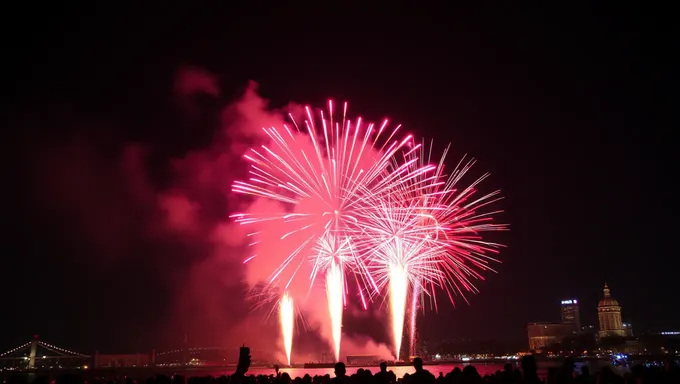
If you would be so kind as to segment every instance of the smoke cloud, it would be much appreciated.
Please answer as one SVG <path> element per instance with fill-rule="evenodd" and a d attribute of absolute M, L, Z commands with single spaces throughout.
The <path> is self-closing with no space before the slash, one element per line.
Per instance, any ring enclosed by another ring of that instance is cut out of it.
<path fill-rule="evenodd" d="M 228 218 L 234 212 L 279 214 L 291 209 L 280 203 L 234 195 L 230 190 L 233 182 L 246 176 L 247 169 L 242 156 L 251 146 L 267 142 L 261 127 L 282 126 L 285 112 L 301 115 L 301 108 L 293 104 L 281 110 L 272 108 L 257 92 L 257 84 L 250 82 L 237 100 L 220 109 L 216 128 L 208 145 L 185 150 L 166 158 L 155 142 L 125 142 L 118 146 L 110 144 L 110 137 L 93 137 L 82 130 L 63 139 L 47 141 L 40 145 L 30 162 L 33 166 L 29 181 L 35 194 L 29 203 L 34 211 L 48 214 L 52 225 L 60 227 L 57 236 L 72 249 L 79 249 L 68 256 L 73 264 L 87 265 L 88 272 L 100 285 L 107 281 L 127 281 L 118 292 L 97 291 L 97 300 L 91 300 L 97 314 L 117 312 L 102 303 L 122 297 L 142 297 L 131 301 L 128 318 L 139 329 L 149 329 L 149 344 L 175 346 L 186 336 L 191 344 L 233 346 L 244 343 L 263 350 L 280 350 L 276 316 L 267 316 L 273 308 L 265 306 L 256 311 L 245 298 L 249 289 L 268 280 L 277 260 L 293 251 L 296 234 L 287 242 L 281 242 L 282 226 L 269 224 L 247 229 Z M 293 358 L 308 359 L 308 354 L 329 350 L 330 337 L 325 302 L 323 283 L 310 290 L 308 278 L 294 279 L 290 288 L 305 319 L 298 322 Z M 379 343 L 388 340 L 383 324 L 383 311 L 366 311 L 350 308 L 346 313 L 343 353 L 377 354 L 384 357 L 391 356 L 389 348 Z M 222 104 L 218 77 L 199 68 L 183 68 L 175 74 L 174 99 L 179 111 L 190 120 L 201 113 L 202 99 Z M 248 232 L 261 231 L 260 243 L 251 247 Z M 302 135 L 297 145 L 311 147 L 311 142 Z M 370 319 L 355 328 L 352 319 Z M 259 255 L 247 263 L 242 262 L 254 253 Z M 307 264 L 298 273 L 309 275 Z M 123 329 L 118 335 L 128 344 L 130 337 L 122 337 Z M 372 161 L 368 155 L 362 162 Z"/>

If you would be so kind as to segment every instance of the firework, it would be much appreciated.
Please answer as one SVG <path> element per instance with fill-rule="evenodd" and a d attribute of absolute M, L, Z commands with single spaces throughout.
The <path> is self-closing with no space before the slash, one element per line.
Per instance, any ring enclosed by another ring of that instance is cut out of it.
<path fill-rule="evenodd" d="M 436 166 L 423 166 L 431 160 L 431 148 L 426 152 L 424 145 L 418 145 L 404 154 L 403 162 L 419 170 L 408 173 L 411 177 L 405 182 L 399 184 L 387 195 L 378 196 L 364 206 L 359 223 L 364 229 L 365 237 L 361 247 L 372 252 L 368 267 L 379 289 L 388 289 L 395 353 L 398 358 L 402 339 L 408 292 L 412 292 L 411 317 L 411 345 L 415 331 L 415 312 L 417 308 L 417 296 L 420 289 L 434 299 L 434 288 L 444 289 L 451 301 L 456 293 L 465 298 L 465 292 L 477 292 L 470 279 L 483 279 L 479 271 L 491 269 L 489 263 L 497 260 L 488 255 L 497 252 L 498 244 L 483 241 L 480 232 L 504 230 L 506 226 L 492 223 L 493 215 L 500 211 L 484 211 L 487 206 L 499 200 L 499 191 L 477 197 L 477 185 L 489 176 L 485 174 L 468 186 L 460 188 L 461 181 L 474 164 L 474 160 L 459 163 L 450 175 L 444 173 L 444 162 L 448 147 Z M 391 168 L 400 169 L 396 162 Z"/>
<path fill-rule="evenodd" d="M 326 277 L 326 288 L 327 300 L 331 322 L 331 329 L 334 348 L 334 354 L 336 361 L 339 361 L 342 320 L 343 306 L 343 297 L 344 279 L 343 272 L 338 264 L 333 263 L 327 272 Z"/>
<path fill-rule="evenodd" d="M 435 282 L 442 277 L 437 265 L 437 258 L 442 246 L 437 244 L 430 244 L 423 234 L 438 230 L 437 225 L 427 226 L 422 224 L 426 223 L 421 217 L 421 209 L 415 200 L 407 201 L 404 195 L 394 194 L 373 202 L 363 215 L 359 225 L 364 226 L 366 236 L 360 242 L 365 250 L 371 254 L 367 262 L 367 268 L 377 286 L 376 292 L 381 292 L 387 287 L 389 299 L 392 332 L 395 357 L 399 359 L 406 308 L 407 296 L 409 290 L 425 281 Z"/>
<path fill-rule="evenodd" d="M 306 118 L 300 127 L 290 115 L 292 126 L 263 128 L 270 141 L 267 145 L 252 149 L 245 157 L 250 163 L 250 176 L 248 180 L 235 182 L 232 191 L 280 202 L 292 213 L 277 215 L 238 214 L 233 216 L 240 224 L 254 224 L 267 221 L 279 221 L 288 230 L 281 238 L 296 237 L 300 241 L 295 251 L 282 258 L 279 266 L 272 272 L 268 283 L 272 284 L 280 280 L 284 270 L 290 270 L 288 281 L 281 282 L 286 291 L 302 266 L 312 254 L 312 286 L 318 275 L 325 276 L 335 355 L 339 359 L 342 312 L 346 292 L 345 285 L 346 268 L 363 264 L 349 262 L 355 256 L 347 242 L 358 223 L 356 213 L 362 202 L 372 196 L 382 195 L 400 185 L 415 168 L 408 162 L 399 167 L 390 168 L 394 155 L 407 147 L 412 138 L 395 139 L 400 126 L 392 130 L 388 129 L 386 120 L 379 126 L 364 123 L 360 117 L 354 122 L 346 118 L 347 102 L 343 106 L 341 119 L 335 119 L 333 103 L 329 101 L 327 117 L 322 111 L 318 120 L 314 118 L 309 107 L 305 108 Z M 362 267 L 351 270 L 357 275 L 357 283 L 371 279 Z M 360 288 L 361 299 L 365 306 L 365 299 Z"/>
<path fill-rule="evenodd" d="M 284 292 L 279 304 L 279 308 L 280 321 L 285 351 L 288 365 L 291 365 L 291 355 L 295 316 L 293 300 L 287 292 Z"/>
<path fill-rule="evenodd" d="M 351 238 L 347 236 L 342 237 L 332 233 L 329 233 L 318 240 L 311 261 L 313 265 L 311 279 L 314 280 L 317 273 L 325 273 L 326 295 L 331 325 L 331 332 L 336 360 L 339 360 L 343 308 L 346 300 L 345 295 L 345 284 L 344 271 L 348 268 L 356 264 L 356 259 L 351 247 Z"/>
<path fill-rule="evenodd" d="M 410 315 L 410 319 L 409 323 L 410 327 L 409 332 L 409 355 L 413 356 L 417 355 L 416 347 L 415 343 L 416 327 L 417 314 L 418 310 L 419 298 L 419 286 L 417 285 L 413 287 L 411 299 Z"/>
<path fill-rule="evenodd" d="M 445 171 L 445 161 L 451 146 L 447 146 L 439 160 L 433 175 L 438 181 L 427 185 L 420 193 L 420 207 L 424 213 L 421 217 L 426 223 L 421 223 L 425 246 L 437 248 L 436 266 L 439 272 L 436 279 L 424 279 L 431 289 L 437 286 L 444 289 L 452 303 L 454 293 L 466 300 L 466 292 L 479 293 L 472 280 L 484 280 L 480 272 L 487 271 L 495 272 L 491 264 L 500 262 L 494 256 L 502 246 L 498 243 L 486 241 L 482 238 L 483 233 L 508 230 L 507 225 L 494 223 L 494 217 L 503 211 L 488 209 L 495 203 L 502 200 L 499 189 L 486 194 L 480 194 L 478 186 L 491 175 L 487 172 L 467 185 L 463 181 L 476 163 L 475 159 L 462 158 L 448 175 Z M 432 158 L 432 145 L 428 148 L 421 146 L 420 161 L 430 162 Z"/>

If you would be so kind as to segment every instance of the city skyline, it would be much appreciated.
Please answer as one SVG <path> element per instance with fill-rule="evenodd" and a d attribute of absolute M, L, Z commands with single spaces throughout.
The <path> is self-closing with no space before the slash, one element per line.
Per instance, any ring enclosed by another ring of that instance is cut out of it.
<path fill-rule="evenodd" d="M 633 331 L 633 324 L 622 321 L 623 305 L 612 295 L 608 284 L 604 283 L 601 297 L 596 306 L 597 316 L 596 325 L 582 325 L 580 314 L 581 302 L 576 298 L 560 300 L 561 322 L 532 321 L 527 324 L 527 332 L 529 349 L 539 351 L 545 350 L 560 344 L 567 343 L 585 342 L 583 336 L 590 336 L 593 343 L 608 343 L 607 339 L 617 339 L 636 340 L 634 336 L 654 334 L 659 335 L 674 335 L 679 331 L 646 330 L 636 335 Z M 628 347 L 632 350 L 642 350 L 642 348 L 634 347 L 631 343 Z"/>
<path fill-rule="evenodd" d="M 531 321 L 527 322 L 527 326 L 534 324 L 542 326 L 546 325 L 551 326 L 558 326 L 557 330 L 551 332 L 566 333 L 572 334 L 583 332 L 594 332 L 599 337 L 603 337 L 602 330 L 602 324 L 599 323 L 599 318 L 596 318 L 595 324 L 583 323 L 582 327 L 578 327 L 579 331 L 574 333 L 571 325 L 581 323 L 581 317 L 570 317 L 571 312 L 565 315 L 564 308 L 574 305 L 579 305 L 576 313 L 580 315 L 580 307 L 582 303 L 580 299 L 573 298 L 559 300 L 559 308 L 556 307 L 555 312 L 558 313 L 560 321 Z M 632 324 L 629 322 L 622 321 L 619 329 L 622 333 L 616 332 L 603 336 L 622 336 L 626 337 L 637 336 L 641 333 L 669 335 L 676 335 L 680 333 L 680 330 L 670 329 L 651 329 L 643 330 L 636 335 L 632 334 Z M 433 340 L 428 340 L 429 343 L 444 343 L 454 341 L 467 341 L 471 343 L 487 343 L 494 339 L 478 338 L 473 339 L 468 336 L 452 339 L 442 338 L 437 338 Z M 175 341 L 175 346 L 180 345 L 191 346 L 192 348 L 197 347 L 185 333 Z M 610 291 L 609 284 L 605 283 L 604 294 L 606 298 L 612 297 Z M 518 339 L 513 340 L 498 340 L 501 341 L 510 341 L 509 345 L 519 345 Z M 86 352 L 94 354 L 99 350 L 96 346 L 94 349 L 88 349 Z M 602 297 L 596 306 L 596 308 L 602 303 Z M 234 348 L 238 348 L 238 343 L 231 346 Z M 552 337 L 550 340 L 554 341 L 558 339 Z M 155 349 L 154 345 L 147 349 Z M 615 305 L 619 305 L 617 300 L 615 300 Z M 125 349 L 129 352 L 135 349 Z M 75 352 L 69 351 L 69 353 L 78 354 Z M 568 327 L 561 327 L 566 324 Z M 530 349 L 536 349 L 531 346 Z M 610 292 L 608 296 L 606 292 Z"/>
<path fill-rule="evenodd" d="M 0 368 L 18 369 L 22 367 L 30 369 L 52 369 L 70 367 L 81 369 L 109 367 L 160 367 L 177 365 L 186 366 L 199 365 L 218 366 L 229 362 L 234 363 L 240 346 L 204 347 L 193 347 L 186 343 L 178 349 L 170 350 L 138 350 L 134 352 L 108 351 L 103 353 L 97 349 L 88 355 L 57 346 L 40 339 L 37 334 L 30 341 L 7 351 L 0 350 Z M 550 340 L 532 340 L 530 329 L 529 351 L 524 348 L 513 350 L 498 344 L 460 343 L 441 342 L 437 344 L 419 346 L 416 356 L 435 361 L 453 359 L 459 362 L 474 360 L 487 362 L 491 359 L 517 359 L 527 353 L 537 353 L 545 357 L 560 355 L 570 355 L 582 359 L 586 354 L 590 358 L 601 358 L 610 353 L 621 353 L 658 358 L 669 353 L 680 353 L 680 331 L 648 333 L 634 338 L 628 336 L 624 341 L 597 339 L 590 341 L 579 336 L 566 340 L 557 340 L 554 335 L 546 334 Z M 261 366 L 280 361 L 281 356 L 274 345 L 265 350 L 250 348 Z M 296 360 L 304 359 L 329 363 L 333 361 L 331 353 L 315 351 L 310 353 L 296 356 Z M 377 355 L 360 354 L 356 355 L 348 354 L 341 357 L 351 363 L 351 358 L 365 359 L 372 356 L 374 361 L 383 360 Z M 543 327 L 540 322 L 529 325 Z M 595 335 L 587 331 L 583 335 Z M 542 323 L 550 326 L 556 323 Z M 568 344 L 561 345 L 563 341 Z"/>
<path fill-rule="evenodd" d="M 555 301 L 559 301 L 559 305 L 563 307 L 566 305 L 578 304 L 581 326 L 593 326 L 598 327 L 599 321 L 597 308 L 603 297 L 603 289 L 601 285 L 599 289 L 595 289 L 585 295 L 586 299 L 579 298 L 575 295 L 565 295 L 561 297 L 555 297 Z M 621 295 L 616 294 L 616 305 L 621 305 L 622 324 L 633 324 L 632 319 L 640 318 L 640 316 L 630 312 L 622 302 L 625 303 L 625 298 L 621 299 Z M 555 321 L 564 320 L 564 313 L 560 310 L 556 311 L 552 311 L 544 317 L 549 321 Z M 662 327 L 648 327 L 640 329 L 647 331 L 659 331 Z M 611 293 L 611 284 L 604 282 L 605 287 L 604 290 L 609 290 L 611 297 L 615 297 Z M 616 287 L 616 291 L 625 290 L 625 283 L 624 287 Z M 584 321 L 584 309 L 586 313 Z M 593 286 L 597 286 L 596 282 Z"/>

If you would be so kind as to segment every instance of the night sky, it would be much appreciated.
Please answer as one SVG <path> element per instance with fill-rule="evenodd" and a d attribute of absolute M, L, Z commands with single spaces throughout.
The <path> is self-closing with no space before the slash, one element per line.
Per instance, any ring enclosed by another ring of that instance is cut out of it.
<path fill-rule="evenodd" d="M 632 322 L 635 331 L 678 328 L 680 321 L 671 297 L 677 290 L 677 252 L 672 248 L 677 210 L 675 187 L 677 140 L 672 140 L 671 85 L 676 78 L 664 56 L 675 50 L 666 45 L 666 24 L 633 7 L 576 8 L 502 7 L 482 13 L 447 5 L 412 10 L 393 5 L 381 8 L 264 7 L 245 8 L 94 8 L 16 9 L 4 17 L 20 27 L 3 32 L 2 110 L 4 173 L 2 300 L 0 351 L 23 343 L 36 333 L 50 343 L 86 352 L 162 349 L 180 345 L 185 333 L 195 346 L 242 342 L 223 336 L 240 325 L 248 310 L 242 300 L 240 245 L 234 245 L 234 257 L 217 260 L 202 233 L 188 240 L 162 230 L 164 211 L 157 206 L 158 196 L 181 187 L 200 208 L 202 229 L 224 220 L 233 209 L 217 183 L 195 186 L 192 168 L 177 172 L 177 161 L 215 146 L 224 125 L 225 113 L 254 80 L 271 108 L 281 108 L 292 102 L 322 107 L 328 98 L 349 101 L 352 114 L 375 120 L 387 116 L 419 137 L 434 138 L 438 144 L 452 143 L 452 160 L 467 153 L 479 159 L 476 171 L 493 174 L 483 188 L 503 190 L 504 219 L 512 229 L 497 238 L 508 245 L 497 272 L 478 284 L 481 294 L 425 315 L 423 337 L 432 341 L 465 337 L 482 340 L 525 340 L 527 321 L 558 321 L 560 299 L 580 298 L 583 324 L 596 324 L 595 308 L 605 281 L 623 307 L 623 320 Z M 215 80 L 220 92 L 182 93 L 178 85 L 187 72 Z M 243 163 L 224 170 L 224 182 L 245 174 Z M 250 319 L 247 327 L 264 327 L 259 320 Z M 350 314 L 346 332 L 355 331 Z"/>

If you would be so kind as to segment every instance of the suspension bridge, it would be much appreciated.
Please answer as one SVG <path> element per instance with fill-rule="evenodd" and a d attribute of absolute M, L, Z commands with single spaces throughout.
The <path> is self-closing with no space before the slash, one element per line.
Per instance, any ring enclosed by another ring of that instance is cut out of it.
<path fill-rule="evenodd" d="M 231 366 L 237 362 L 239 346 L 227 347 L 189 347 L 185 344 L 183 348 L 159 352 L 153 350 L 149 353 L 121 354 L 101 354 L 97 351 L 92 355 L 80 353 L 40 340 L 35 334 L 32 340 L 4 352 L 0 353 L 0 368 L 19 370 L 76 368 L 80 369 L 114 367 L 139 367 L 182 366 L 186 367 L 199 365 L 220 366 Z M 275 360 L 274 354 L 270 351 L 250 349 L 255 361 L 270 362 Z"/>
<path fill-rule="evenodd" d="M 32 340 L 21 345 L 6 351 L 0 354 L 0 364 L 5 367 L 23 369 L 48 368 L 60 368 L 65 365 L 72 366 L 81 366 L 86 368 L 91 358 L 91 356 L 76 352 L 56 346 L 38 339 L 38 335 L 34 335 Z"/>

